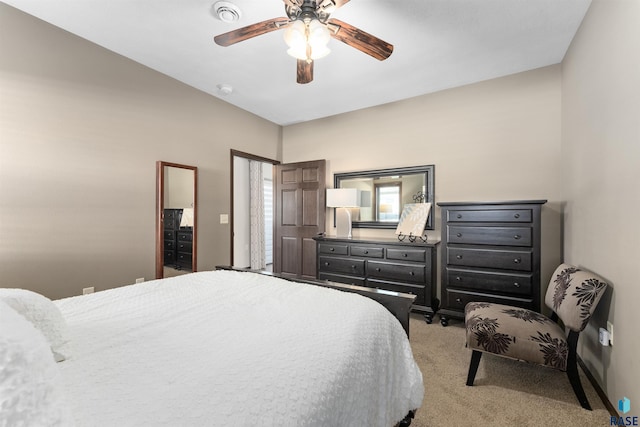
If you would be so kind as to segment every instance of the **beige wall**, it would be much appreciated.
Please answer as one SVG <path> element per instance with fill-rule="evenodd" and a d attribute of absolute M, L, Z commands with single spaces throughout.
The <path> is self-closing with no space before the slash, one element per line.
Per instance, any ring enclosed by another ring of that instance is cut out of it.
<path fill-rule="evenodd" d="M 0 3 L 0 287 L 26 287 L 53 298 L 80 294 L 83 287 L 94 286 L 98 290 L 133 283 L 138 277 L 153 278 L 155 257 L 155 161 L 160 160 L 197 166 L 199 170 L 199 214 L 198 267 L 202 270 L 229 263 L 230 225 L 219 225 L 219 213 L 229 213 L 230 148 L 276 159 L 280 152 L 280 127 L 241 110 Z"/>
<path fill-rule="evenodd" d="M 542 274 L 544 286 L 560 259 L 561 250 L 560 225 L 561 194 L 560 187 L 562 172 L 560 154 L 561 69 L 558 65 L 367 109 L 283 128 L 283 161 L 290 162 L 319 158 L 327 158 L 327 186 L 333 187 L 333 173 L 428 164 L 435 164 L 435 201 L 475 201 L 548 199 L 543 209 L 543 269 Z M 354 229 L 354 236 L 366 237 L 386 235 L 393 236 L 394 230 Z M 429 238 L 440 239 L 440 209 L 436 207 L 436 230 L 428 232 Z M 333 215 L 327 215 L 327 230 L 333 231 Z"/>
<path fill-rule="evenodd" d="M 640 288 L 635 264 L 640 260 L 640 224 L 634 217 L 640 210 L 640 62 L 640 2 L 633 0 L 594 0 L 563 62 L 562 151 L 565 242 L 564 254 L 567 261 L 593 270 L 609 281 L 612 285 L 580 343 L 580 354 L 614 403 L 626 396 L 632 403 L 632 415 L 639 415 L 640 384 L 640 334 L 638 330 L 637 305 L 640 300 Z M 597 327 L 606 327 L 607 319 L 614 324 L 614 346 L 603 348 L 597 344 Z"/>

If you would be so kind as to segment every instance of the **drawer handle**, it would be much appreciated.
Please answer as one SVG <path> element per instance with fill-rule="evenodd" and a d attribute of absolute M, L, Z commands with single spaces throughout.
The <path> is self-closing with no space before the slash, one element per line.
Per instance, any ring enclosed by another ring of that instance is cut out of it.
<path fill-rule="evenodd" d="M 514 287 L 519 288 L 520 288 L 520 284 L 518 282 L 514 282 Z"/>
<path fill-rule="evenodd" d="M 326 266 L 329 266 L 331 264 L 328 262 L 324 262 L 325 267 Z"/>
<path fill-rule="evenodd" d="M 462 234 L 461 233 L 457 233 L 456 235 L 458 238 L 462 237 Z"/>
<path fill-rule="evenodd" d="M 457 214 L 457 216 L 455 216 L 459 219 L 463 217 L 462 216 L 461 214 Z"/>
<path fill-rule="evenodd" d="M 456 276 L 455 280 L 459 282 L 462 280 L 460 276 Z"/>
<path fill-rule="evenodd" d="M 462 303 L 462 302 L 461 298 L 456 298 L 455 302 L 456 301 L 458 303 Z"/>
<path fill-rule="evenodd" d="M 381 270 L 378 266 L 375 270 L 378 272 L 382 271 Z"/>
<path fill-rule="evenodd" d="M 456 259 L 460 260 L 461 258 L 462 260 L 462 255 L 456 255 Z"/>
<path fill-rule="evenodd" d="M 409 255 L 407 253 L 403 253 L 402 255 L 403 257 L 407 257 Z"/>
<path fill-rule="evenodd" d="M 514 214 L 514 218 L 518 219 L 520 217 L 519 213 L 515 213 L 517 214 Z"/>
<path fill-rule="evenodd" d="M 366 250 L 365 249 L 364 254 L 368 254 L 369 252 L 370 251 Z"/>
<path fill-rule="evenodd" d="M 352 270 L 353 269 L 356 269 L 356 266 L 355 265 L 351 265 Z"/>
<path fill-rule="evenodd" d="M 410 275 L 413 276 L 416 274 L 412 271 L 410 271 Z"/>
<path fill-rule="evenodd" d="M 330 250 L 331 252 L 335 251 L 335 248 L 331 247 Z"/>
<path fill-rule="evenodd" d="M 521 263 L 521 258 L 515 258 L 513 262 L 517 264 Z"/>
<path fill-rule="evenodd" d="M 514 237 L 515 240 L 519 240 L 521 237 L 521 235 L 517 235 L 517 233 Z"/>

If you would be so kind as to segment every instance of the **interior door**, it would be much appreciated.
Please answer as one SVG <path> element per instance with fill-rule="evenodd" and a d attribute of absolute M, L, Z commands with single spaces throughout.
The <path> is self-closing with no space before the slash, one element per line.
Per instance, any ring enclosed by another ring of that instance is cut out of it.
<path fill-rule="evenodd" d="M 275 245 L 274 272 L 293 277 L 310 278 L 316 278 L 316 243 L 312 237 L 324 232 L 325 226 L 325 160 L 312 161 L 275 165 L 275 191 L 276 195 L 275 206 Z"/>

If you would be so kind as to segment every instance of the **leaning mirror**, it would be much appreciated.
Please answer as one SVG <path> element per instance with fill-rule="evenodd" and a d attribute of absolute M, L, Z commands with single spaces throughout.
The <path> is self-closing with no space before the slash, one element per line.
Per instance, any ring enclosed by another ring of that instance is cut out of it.
<path fill-rule="evenodd" d="M 358 213 L 352 216 L 352 228 L 381 228 L 396 229 L 404 204 L 424 202 L 434 204 L 434 165 L 374 170 L 334 174 L 334 188 L 355 188 L 359 190 L 360 202 Z M 433 213 L 428 217 L 425 229 L 434 230 Z"/>
<path fill-rule="evenodd" d="M 156 278 L 162 278 L 196 271 L 197 247 L 197 167 L 167 162 L 158 161 L 156 165 L 157 186 L 156 191 Z"/>

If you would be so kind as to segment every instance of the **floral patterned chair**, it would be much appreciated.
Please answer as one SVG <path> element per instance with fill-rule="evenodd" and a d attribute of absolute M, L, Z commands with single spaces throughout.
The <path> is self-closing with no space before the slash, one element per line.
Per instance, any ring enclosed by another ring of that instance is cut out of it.
<path fill-rule="evenodd" d="M 556 270 L 552 276 L 545 298 L 546 305 L 554 311 L 551 318 L 527 309 L 497 304 L 480 302 L 469 302 L 465 309 L 466 345 L 473 350 L 466 384 L 472 387 L 483 352 L 555 368 L 566 372 L 578 400 L 584 409 L 591 409 L 578 375 L 576 347 L 579 334 L 586 326 L 607 285 L 602 279 L 594 274 L 563 263 Z M 557 323 L 558 318 L 563 321 L 564 329 Z"/>

